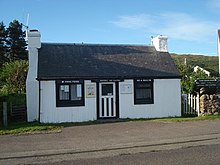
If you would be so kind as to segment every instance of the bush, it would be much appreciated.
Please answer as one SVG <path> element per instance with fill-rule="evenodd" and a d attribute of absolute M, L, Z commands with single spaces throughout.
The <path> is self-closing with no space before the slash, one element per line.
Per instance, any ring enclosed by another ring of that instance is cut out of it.
<path fill-rule="evenodd" d="M 1 72 L 0 81 L 1 89 L 0 93 L 4 95 L 13 94 L 20 94 L 25 93 L 26 85 L 26 79 L 28 67 L 28 62 L 24 60 L 16 60 L 16 61 L 4 63 Z"/>

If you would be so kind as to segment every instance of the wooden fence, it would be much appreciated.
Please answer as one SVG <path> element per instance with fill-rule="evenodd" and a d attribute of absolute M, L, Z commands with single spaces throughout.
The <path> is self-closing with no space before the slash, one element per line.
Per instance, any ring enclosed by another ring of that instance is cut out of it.
<path fill-rule="evenodd" d="M 199 97 L 195 95 L 189 94 L 182 94 L 182 116 L 199 116 Z"/>
<path fill-rule="evenodd" d="M 12 104 L 7 105 L 9 104 L 6 102 L 0 102 L 3 105 L 0 105 L 1 106 L 0 111 L 0 127 L 5 126 L 3 127 L 7 127 L 8 123 L 23 122 L 27 122 L 27 110 L 26 106 L 12 106 Z"/>
<path fill-rule="evenodd" d="M 16 122 L 27 121 L 27 108 L 24 106 L 11 106 L 10 113 L 10 118 L 12 122 Z"/>

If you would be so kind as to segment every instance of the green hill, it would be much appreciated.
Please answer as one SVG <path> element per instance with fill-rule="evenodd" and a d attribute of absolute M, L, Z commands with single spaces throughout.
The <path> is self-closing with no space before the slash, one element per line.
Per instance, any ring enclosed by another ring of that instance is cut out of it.
<path fill-rule="evenodd" d="M 187 64 L 193 66 L 199 66 L 207 70 L 208 71 L 210 71 L 212 76 L 218 76 L 218 56 L 209 56 L 199 55 L 183 54 L 175 54 L 171 53 L 171 56 L 174 60 L 176 64 L 184 63 L 186 58 L 186 60 Z"/>

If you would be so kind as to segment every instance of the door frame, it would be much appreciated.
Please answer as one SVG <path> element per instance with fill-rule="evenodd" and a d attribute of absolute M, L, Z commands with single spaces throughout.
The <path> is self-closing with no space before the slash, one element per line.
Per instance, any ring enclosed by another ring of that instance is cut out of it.
<path fill-rule="evenodd" d="M 102 119 L 118 119 L 119 117 L 119 82 L 113 82 L 111 83 L 115 83 L 115 100 L 116 104 L 115 102 L 116 106 L 115 104 L 116 110 L 116 116 L 114 117 L 100 117 L 100 112 L 99 114 L 100 110 L 100 88 L 99 90 L 100 86 L 100 84 L 103 82 L 96 82 L 96 88 L 97 92 L 96 90 L 97 95 L 96 99 L 97 105 L 96 104 L 97 110 L 97 120 Z"/>

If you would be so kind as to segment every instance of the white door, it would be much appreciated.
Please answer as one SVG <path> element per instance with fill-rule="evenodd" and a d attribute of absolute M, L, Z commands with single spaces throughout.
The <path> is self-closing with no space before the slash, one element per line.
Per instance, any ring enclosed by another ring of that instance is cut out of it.
<path fill-rule="evenodd" d="M 100 98 L 99 115 L 100 119 L 101 118 L 116 117 L 116 100 L 115 83 L 113 82 L 107 82 L 103 83 L 100 83 L 99 91 L 101 92 L 99 94 Z"/>

